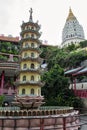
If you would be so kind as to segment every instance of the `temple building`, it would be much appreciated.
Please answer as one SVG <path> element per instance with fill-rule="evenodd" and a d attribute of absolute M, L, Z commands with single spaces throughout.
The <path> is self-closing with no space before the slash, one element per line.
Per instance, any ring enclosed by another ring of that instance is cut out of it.
<path fill-rule="evenodd" d="M 61 44 L 62 47 L 65 46 L 71 45 L 73 43 L 74 44 L 78 44 L 80 42 L 85 40 L 83 27 L 80 25 L 77 19 L 74 15 L 70 7 L 69 11 L 68 18 L 67 16 L 66 22 L 63 29 L 62 34 L 62 46 Z"/>
<path fill-rule="evenodd" d="M 41 71 L 41 66 L 42 60 L 39 56 L 41 52 L 40 48 L 41 42 L 39 39 L 41 35 L 40 31 L 39 33 L 40 27 L 40 26 L 37 21 L 35 24 L 33 21 L 32 12 L 33 12 L 31 8 L 30 13 L 30 17 L 28 22 L 23 22 L 21 28 L 22 32 L 21 30 L 21 49 L 20 56 L 21 54 L 20 65 L 20 72 L 19 81 L 17 82 L 16 83 L 18 91 L 17 98 L 15 99 L 16 101 L 12 104 L 14 104 L 18 106 L 19 104 L 20 108 L 22 103 L 22 107 L 26 107 L 31 108 L 29 107 L 36 108 L 42 104 L 43 96 L 41 96 L 41 88 L 43 84 L 41 82 L 41 77 L 40 79 Z M 19 101 L 21 102 L 18 102 Z"/>
<path fill-rule="evenodd" d="M 82 98 L 86 99 L 87 97 L 87 60 L 86 60 L 80 64 L 82 65 L 80 66 L 76 68 L 75 68 L 65 71 L 65 76 L 68 77 L 69 77 L 69 85 L 70 83 L 69 88 L 72 89 L 73 89 L 76 96 Z"/>
<path fill-rule="evenodd" d="M 13 98 L 16 92 L 16 88 L 14 84 L 14 82 L 16 79 L 17 72 L 19 68 L 19 56 L 18 54 L 20 46 L 19 43 L 19 37 L 15 37 L 9 36 L 0 35 L 0 95 L 5 95 L 6 99 L 6 102 L 8 99 L 8 103 L 10 100 L 11 102 L 12 96 Z"/>

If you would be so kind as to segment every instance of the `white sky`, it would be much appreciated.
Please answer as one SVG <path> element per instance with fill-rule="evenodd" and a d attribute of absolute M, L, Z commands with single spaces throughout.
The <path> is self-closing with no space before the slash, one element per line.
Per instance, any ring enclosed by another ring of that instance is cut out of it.
<path fill-rule="evenodd" d="M 0 0 L 0 34 L 8 35 L 10 34 L 14 36 L 18 36 L 20 35 L 21 29 L 20 27 L 22 23 L 22 21 L 27 22 L 29 19 L 29 11 L 32 6 L 33 10 L 33 19 L 35 23 L 38 19 L 39 20 L 39 24 L 41 24 L 41 30 L 40 30 L 42 33 L 41 40 L 47 40 L 49 45 L 50 44 L 55 45 L 59 45 L 62 41 L 62 30 L 64 26 L 69 11 L 69 7 L 71 7 L 74 14 L 79 22 L 83 27 L 86 39 L 87 37 L 87 4 L 87 0 Z"/>

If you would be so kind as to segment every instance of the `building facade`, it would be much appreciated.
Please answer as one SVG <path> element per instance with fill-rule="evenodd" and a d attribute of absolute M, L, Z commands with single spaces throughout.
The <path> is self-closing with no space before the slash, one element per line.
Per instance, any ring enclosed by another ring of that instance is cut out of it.
<path fill-rule="evenodd" d="M 72 43 L 77 44 L 80 42 L 85 40 L 83 27 L 79 24 L 79 22 L 75 16 L 74 15 L 70 7 L 69 11 L 68 18 L 67 16 L 66 22 L 63 29 L 62 34 L 62 47 L 65 46 L 71 45 Z"/>
<path fill-rule="evenodd" d="M 14 82 L 16 79 L 16 73 L 19 68 L 19 56 L 18 54 L 20 46 L 19 43 L 19 37 L 6 36 L 2 35 L 0 37 L 0 95 L 5 95 L 6 99 L 7 101 L 7 99 L 9 100 L 11 99 L 10 96 L 15 95 L 16 91 L 16 86 L 15 88 Z"/>

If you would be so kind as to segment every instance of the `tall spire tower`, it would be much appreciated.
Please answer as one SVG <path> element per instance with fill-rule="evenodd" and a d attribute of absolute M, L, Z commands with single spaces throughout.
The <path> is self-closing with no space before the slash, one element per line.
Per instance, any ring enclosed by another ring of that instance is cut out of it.
<path fill-rule="evenodd" d="M 21 29 L 21 50 L 20 69 L 20 78 L 18 84 L 17 82 L 18 88 L 18 94 L 15 100 L 14 104 L 21 107 L 28 108 L 36 108 L 40 106 L 43 102 L 41 101 L 44 99 L 42 95 L 41 97 L 41 89 L 42 85 L 40 76 L 41 74 L 40 63 L 41 65 L 42 60 L 39 56 L 41 52 L 39 46 L 40 48 L 41 42 L 39 39 L 41 35 L 40 31 L 39 33 L 40 27 L 41 26 L 37 23 L 34 23 L 33 20 L 32 14 L 33 12 L 32 7 L 29 12 L 30 12 L 30 17 L 28 22 L 22 24 Z"/>
<path fill-rule="evenodd" d="M 69 12 L 68 17 L 67 17 L 65 25 L 63 29 L 62 36 L 62 46 L 67 46 L 73 43 L 73 44 L 77 44 L 81 41 L 84 41 L 85 40 L 84 36 L 84 32 L 82 27 L 79 23 L 77 19 L 74 15 L 70 7 Z"/>

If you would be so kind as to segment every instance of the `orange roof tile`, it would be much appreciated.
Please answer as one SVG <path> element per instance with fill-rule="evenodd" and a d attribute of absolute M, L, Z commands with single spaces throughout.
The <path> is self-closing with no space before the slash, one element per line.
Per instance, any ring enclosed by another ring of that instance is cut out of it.
<path fill-rule="evenodd" d="M 1 41 L 5 41 L 14 42 L 19 42 L 19 37 L 13 37 L 5 36 L 1 35 L 0 38 Z"/>

